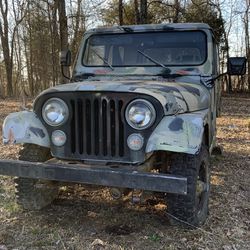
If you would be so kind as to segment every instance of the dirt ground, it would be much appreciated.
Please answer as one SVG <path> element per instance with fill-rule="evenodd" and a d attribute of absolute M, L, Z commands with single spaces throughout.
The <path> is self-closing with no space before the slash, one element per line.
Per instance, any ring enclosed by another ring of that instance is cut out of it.
<path fill-rule="evenodd" d="M 30 212 L 24 211 L 16 205 L 15 200 L 13 178 L 0 176 L 0 250 L 13 249 L 17 250 L 28 249 L 32 250 L 39 249 L 80 249 L 145 249 L 200 249 L 209 249 L 238 250 L 250 249 L 250 96 L 233 95 L 224 97 L 222 102 L 223 116 L 218 119 L 218 131 L 217 136 L 219 145 L 223 146 L 223 155 L 212 158 L 212 184 L 210 204 L 210 215 L 205 225 L 200 228 L 189 230 L 170 225 L 160 200 L 149 199 L 145 205 L 132 205 L 129 198 L 122 201 L 115 201 L 111 199 L 107 188 L 96 190 L 88 190 L 78 186 L 62 189 L 59 198 L 50 206 L 38 212 Z M 20 110 L 20 102 L 11 100 L 0 100 L 0 126 L 7 113 Z M 0 148 L 0 158 L 16 159 L 18 154 L 19 146 L 3 146 L 1 141 Z"/>

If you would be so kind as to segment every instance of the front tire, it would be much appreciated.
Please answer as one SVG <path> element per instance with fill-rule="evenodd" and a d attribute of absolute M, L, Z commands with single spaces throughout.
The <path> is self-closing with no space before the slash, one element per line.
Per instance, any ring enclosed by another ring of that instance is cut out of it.
<path fill-rule="evenodd" d="M 45 207 L 51 203 L 58 195 L 58 186 L 51 181 L 44 181 L 36 179 L 18 177 L 14 179 L 16 190 L 16 195 L 17 203 L 26 210 L 39 210 Z M 19 160 L 35 162 L 45 162 L 51 158 L 50 151 L 49 149 L 37 145 L 31 144 L 24 144 L 22 148 L 19 153 Z"/>
<path fill-rule="evenodd" d="M 183 154 L 179 153 L 175 153 L 171 155 L 170 166 L 170 170 L 171 174 L 179 175 L 187 178 L 187 195 L 183 195 L 169 194 L 167 200 L 167 205 L 169 217 L 171 224 L 177 225 L 190 226 L 199 226 L 205 223 L 208 213 L 208 208 L 210 188 L 210 173 L 209 154 L 207 146 L 203 144 L 201 147 L 200 152 L 196 155 Z"/>

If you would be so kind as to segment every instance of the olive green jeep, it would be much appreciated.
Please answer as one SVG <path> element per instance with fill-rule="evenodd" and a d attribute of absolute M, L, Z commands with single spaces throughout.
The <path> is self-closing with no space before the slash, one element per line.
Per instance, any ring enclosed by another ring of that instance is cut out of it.
<path fill-rule="evenodd" d="M 131 191 L 133 199 L 142 191 L 150 191 L 163 194 L 167 204 L 167 213 L 170 217 L 170 221 L 196 226 L 204 223 L 207 217 L 210 188 L 210 156 L 216 144 L 216 118 L 219 114 L 220 92 L 219 75 L 219 62 L 217 45 L 211 28 L 205 24 L 173 24 L 120 26 L 93 29 L 85 32 L 70 78 L 70 83 L 56 86 L 43 91 L 35 100 L 32 111 L 24 111 L 8 114 L 3 125 L 3 140 L 5 144 L 22 144 L 19 161 L 0 160 L 0 174 L 15 176 L 18 203 L 26 209 L 40 209 L 51 203 L 57 196 L 60 183 L 75 183 L 108 186 L 114 198 L 119 198 Z M 229 58 L 227 74 L 242 75 L 246 71 L 245 58 Z M 62 69 L 71 64 L 71 53 L 67 51 L 61 54 Z"/>

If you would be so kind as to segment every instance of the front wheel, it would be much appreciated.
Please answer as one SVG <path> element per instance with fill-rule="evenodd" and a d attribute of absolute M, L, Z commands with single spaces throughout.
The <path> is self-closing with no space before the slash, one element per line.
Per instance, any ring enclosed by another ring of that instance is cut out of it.
<path fill-rule="evenodd" d="M 17 203 L 27 210 L 39 210 L 45 207 L 51 203 L 58 195 L 58 186 L 51 181 L 44 181 L 36 179 L 18 177 L 14 179 L 15 182 Z M 31 144 L 24 144 L 22 149 L 20 150 L 19 155 L 19 160 L 29 161 L 34 162 L 43 162 L 49 160 L 51 157 L 49 149 L 37 145 Z"/>
<path fill-rule="evenodd" d="M 179 195 L 171 194 L 167 195 L 167 206 L 169 217 L 171 224 L 181 224 L 185 226 L 197 226 L 201 225 L 205 222 L 208 215 L 208 208 L 210 188 L 210 172 L 209 155 L 208 148 L 203 144 L 201 147 L 200 151 L 197 155 L 193 155 L 178 153 L 173 153 L 170 157 L 170 170 L 171 174 L 179 175 L 187 178 L 187 195 Z"/>

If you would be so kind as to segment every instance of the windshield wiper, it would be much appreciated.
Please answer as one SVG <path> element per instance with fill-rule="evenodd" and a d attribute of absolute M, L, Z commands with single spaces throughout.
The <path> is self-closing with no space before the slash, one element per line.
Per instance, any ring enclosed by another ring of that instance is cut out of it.
<path fill-rule="evenodd" d="M 91 52 L 92 50 L 94 54 L 99 58 L 113 70 L 114 70 L 113 66 L 104 58 L 97 53 L 94 49 L 91 49 Z"/>
<path fill-rule="evenodd" d="M 77 75 L 74 75 L 73 78 L 74 81 L 80 81 L 88 79 L 95 76 L 95 74 L 93 73 L 86 73 L 88 72 Z"/>
<path fill-rule="evenodd" d="M 164 68 L 169 70 L 170 69 L 163 64 L 154 59 L 148 55 L 143 52 L 139 50 L 136 51 L 138 52 L 148 59 L 152 62 L 155 63 L 155 64 L 160 66 Z"/>

